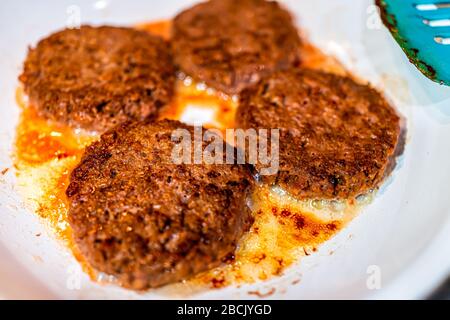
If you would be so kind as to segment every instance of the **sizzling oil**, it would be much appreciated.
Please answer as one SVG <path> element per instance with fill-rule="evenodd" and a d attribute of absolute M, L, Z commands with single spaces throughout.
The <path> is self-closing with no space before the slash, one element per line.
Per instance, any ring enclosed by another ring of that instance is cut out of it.
<path fill-rule="evenodd" d="M 249 283 L 279 275 L 302 256 L 306 255 L 316 250 L 318 246 L 329 239 L 345 226 L 356 214 L 357 206 L 352 203 L 343 203 L 331 205 L 323 205 L 316 200 L 306 201 L 297 201 L 279 189 L 260 186 L 255 191 L 251 200 L 255 222 L 251 229 L 240 242 L 234 257 L 227 264 L 199 275 L 193 279 L 177 286 L 194 286 L 218 288 L 231 284 Z M 98 139 L 98 135 L 75 131 L 67 127 L 43 120 L 28 104 L 19 88 L 17 98 L 22 110 L 16 135 L 14 160 L 19 187 L 26 199 L 56 234 L 72 251 L 92 279 L 97 279 L 97 275 L 84 262 L 72 240 L 70 227 L 67 220 L 68 205 L 65 193 L 69 180 L 70 172 L 75 168 L 87 145 Z M 196 82 L 191 78 L 180 74 L 177 81 L 175 97 L 172 102 L 162 110 L 160 118 L 174 119 L 197 124 L 200 116 L 202 125 L 223 130 L 234 127 L 234 116 L 237 106 L 236 97 L 230 97 Z M 312 45 L 304 44 L 302 50 L 303 65 L 310 67 L 340 74 L 349 74 L 334 58 L 325 55 Z M 170 38 L 170 21 L 161 21 L 137 26 L 138 28 L 160 35 L 166 39 Z"/>

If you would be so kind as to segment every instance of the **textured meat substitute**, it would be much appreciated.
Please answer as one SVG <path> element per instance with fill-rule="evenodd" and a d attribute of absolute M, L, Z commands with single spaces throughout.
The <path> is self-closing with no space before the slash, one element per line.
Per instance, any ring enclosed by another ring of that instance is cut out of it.
<path fill-rule="evenodd" d="M 73 127 L 102 132 L 125 120 L 141 120 L 155 113 L 171 99 L 175 79 L 172 61 L 168 46 L 162 39 L 144 32 L 128 28 L 111 27 L 107 26 L 99 27 L 83 26 L 79 29 L 67 29 L 53 34 L 39 42 L 36 48 L 30 49 L 20 79 L 32 105 L 37 109 L 42 116 Z"/>
<path fill-rule="evenodd" d="M 236 94 L 249 84 L 257 82 L 262 76 L 276 70 L 285 69 L 300 62 L 299 52 L 300 40 L 298 33 L 292 22 L 291 15 L 275 1 L 253 0 L 213 0 L 198 4 L 175 17 L 172 30 L 174 57 L 176 63 L 184 73 L 217 89 L 229 94 Z"/>
<path fill-rule="evenodd" d="M 88 147 L 78 167 L 72 172 L 70 184 L 66 192 L 70 203 L 69 218 L 77 245 L 89 263 L 97 270 L 116 276 L 124 287 L 136 289 L 144 289 L 158 286 L 188 278 L 200 272 L 216 266 L 233 254 L 238 240 L 253 222 L 245 199 L 252 188 L 252 178 L 246 165 L 172 164 L 171 153 L 175 142 L 171 142 L 171 132 L 176 129 L 189 129 L 192 133 L 192 128 L 176 121 L 165 120 L 160 122 L 126 123 L 104 134 L 100 141 Z"/>
<path fill-rule="evenodd" d="M 400 120 L 395 111 L 380 94 L 369 86 L 358 84 L 349 78 L 307 69 L 303 70 L 294 69 L 286 71 L 274 73 L 256 85 L 242 92 L 236 118 L 237 126 L 243 128 L 280 128 L 280 166 L 277 175 L 261 177 L 264 181 L 279 185 L 298 198 L 333 199 L 355 197 L 377 186 L 385 175 L 398 141 L 400 130 Z"/>

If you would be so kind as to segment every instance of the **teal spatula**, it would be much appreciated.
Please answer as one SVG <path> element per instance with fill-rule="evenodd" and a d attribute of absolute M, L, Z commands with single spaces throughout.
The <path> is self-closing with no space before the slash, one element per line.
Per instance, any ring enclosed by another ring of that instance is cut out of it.
<path fill-rule="evenodd" d="M 423 74 L 432 80 L 443 84 L 450 85 L 450 0 L 376 0 L 376 4 L 380 7 L 382 20 L 411 61 Z"/>

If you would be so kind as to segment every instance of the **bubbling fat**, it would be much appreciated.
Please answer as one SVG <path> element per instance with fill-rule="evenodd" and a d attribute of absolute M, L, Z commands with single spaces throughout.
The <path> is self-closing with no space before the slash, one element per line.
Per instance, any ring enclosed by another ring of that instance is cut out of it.
<path fill-rule="evenodd" d="M 175 288 L 174 292 L 192 292 L 193 288 L 217 288 L 232 284 L 249 283 L 270 278 L 282 274 L 287 267 L 298 261 L 300 257 L 307 255 L 317 250 L 320 245 L 332 237 L 354 217 L 362 206 L 370 202 L 373 196 L 373 192 L 353 200 L 334 201 L 315 199 L 299 201 L 277 186 L 258 185 L 249 200 L 255 221 L 251 229 L 240 241 L 234 256 L 221 266 L 196 276 L 190 280 L 161 289 L 172 292 L 166 288 Z M 25 199 L 54 232 L 71 250 L 93 280 L 105 279 L 109 282 L 114 279 L 97 273 L 86 264 L 73 243 L 70 227 L 67 221 L 68 207 L 65 191 L 68 185 L 70 173 L 77 165 L 87 145 L 98 139 L 97 135 L 74 130 L 42 119 L 27 102 L 22 92 L 19 88 L 17 98 L 22 111 L 16 134 L 14 158 L 18 185 Z M 189 123 L 222 130 L 234 127 L 234 117 L 237 106 L 237 97 L 230 97 L 200 83 L 196 83 L 187 75 L 179 74 L 176 86 L 176 93 L 171 104 L 162 109 L 160 118 L 174 119 Z M 302 50 L 303 63 L 312 68 L 348 75 L 345 69 L 333 58 L 325 55 L 309 44 L 304 44 Z M 169 38 L 170 20 L 137 26 L 140 28 Z"/>

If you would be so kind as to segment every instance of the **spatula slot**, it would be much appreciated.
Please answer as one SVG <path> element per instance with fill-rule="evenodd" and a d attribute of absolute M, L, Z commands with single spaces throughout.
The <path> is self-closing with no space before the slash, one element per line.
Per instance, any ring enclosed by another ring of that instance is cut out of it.
<path fill-rule="evenodd" d="M 431 27 L 446 27 L 450 26 L 450 19 L 435 19 L 433 20 L 425 19 L 424 18 L 423 23 Z"/>
<path fill-rule="evenodd" d="M 450 37 L 447 37 L 438 36 L 434 37 L 435 42 L 436 42 L 443 45 L 450 45 Z"/>
<path fill-rule="evenodd" d="M 427 4 L 416 4 L 415 6 L 417 10 L 422 11 L 431 11 L 440 9 L 445 8 L 450 8 L 450 1 L 449 3 L 445 3 Z"/>

